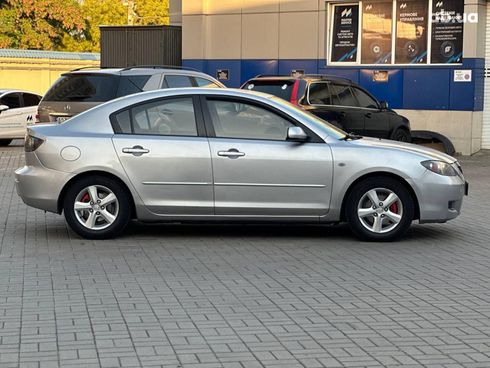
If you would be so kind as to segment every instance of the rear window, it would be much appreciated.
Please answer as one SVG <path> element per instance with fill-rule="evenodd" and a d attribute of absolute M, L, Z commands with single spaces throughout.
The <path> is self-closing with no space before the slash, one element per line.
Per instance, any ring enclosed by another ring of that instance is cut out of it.
<path fill-rule="evenodd" d="M 117 90 L 119 77 L 114 75 L 94 74 L 73 74 L 62 76 L 46 94 L 44 101 L 67 101 L 90 102 L 104 102 L 115 98 Z"/>
<path fill-rule="evenodd" d="M 252 80 L 244 85 L 243 89 L 256 91 L 270 94 L 279 97 L 288 101 L 290 101 L 293 88 L 295 80 L 270 81 L 260 80 Z"/>

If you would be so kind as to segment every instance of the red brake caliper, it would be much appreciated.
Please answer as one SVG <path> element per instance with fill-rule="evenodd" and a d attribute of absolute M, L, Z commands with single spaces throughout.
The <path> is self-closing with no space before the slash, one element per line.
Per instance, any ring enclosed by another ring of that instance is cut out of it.
<path fill-rule="evenodd" d="M 90 197 L 88 193 L 85 193 L 83 197 L 81 198 L 81 202 L 88 203 L 90 201 Z"/>
<path fill-rule="evenodd" d="M 396 201 L 395 203 L 394 203 L 389 207 L 390 211 L 396 214 L 398 214 L 398 205 Z"/>

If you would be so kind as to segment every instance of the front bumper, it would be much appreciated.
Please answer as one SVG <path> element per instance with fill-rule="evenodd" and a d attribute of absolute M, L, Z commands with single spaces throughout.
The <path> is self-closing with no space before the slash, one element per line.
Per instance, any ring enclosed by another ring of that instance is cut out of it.
<path fill-rule="evenodd" d="M 452 177 L 443 176 L 427 171 L 421 181 L 417 184 L 419 201 L 420 215 L 420 223 L 442 223 L 453 219 L 460 215 L 463 202 L 463 197 L 468 193 L 468 185 L 462 177 L 458 176 L 450 176 Z"/>
<path fill-rule="evenodd" d="M 27 165 L 15 171 L 15 181 L 17 193 L 27 205 L 50 212 L 59 213 L 58 206 L 58 202 L 59 196 L 65 184 L 69 181 L 73 174 L 58 171 L 46 168 L 38 161 L 34 154 L 32 154 L 31 160 L 37 161 L 35 165 Z"/>

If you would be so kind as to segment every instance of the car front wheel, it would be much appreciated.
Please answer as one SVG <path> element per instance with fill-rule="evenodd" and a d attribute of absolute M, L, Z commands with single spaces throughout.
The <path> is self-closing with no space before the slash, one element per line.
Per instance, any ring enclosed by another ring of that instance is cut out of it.
<path fill-rule="evenodd" d="M 403 129 L 397 129 L 392 135 L 392 140 L 410 143 L 411 141 L 411 136 L 409 132 L 407 130 Z"/>
<path fill-rule="evenodd" d="M 101 176 L 93 176 L 84 178 L 73 183 L 68 189 L 66 193 L 63 207 L 65 218 L 71 229 L 81 236 L 88 239 L 105 239 L 114 237 L 124 230 L 131 217 L 131 204 L 129 195 L 124 187 L 118 181 Z"/>
<path fill-rule="evenodd" d="M 411 195 L 405 186 L 398 180 L 386 177 L 373 177 L 362 181 L 354 186 L 347 199 L 346 206 L 346 216 L 350 226 L 355 235 L 361 239 L 367 241 L 393 241 L 398 239 L 405 234 L 414 218 L 414 201 Z"/>

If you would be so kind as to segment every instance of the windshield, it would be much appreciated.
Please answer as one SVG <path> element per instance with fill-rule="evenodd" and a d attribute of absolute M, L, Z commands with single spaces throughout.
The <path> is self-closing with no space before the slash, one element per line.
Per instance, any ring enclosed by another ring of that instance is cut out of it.
<path fill-rule="evenodd" d="M 337 139 L 346 139 L 348 136 L 348 134 L 339 128 L 324 120 L 311 113 L 277 97 L 274 97 L 273 100 L 290 108 L 292 107 L 298 113 L 302 115 L 302 117 L 310 123 L 317 126 L 322 130 L 327 130 L 327 134 L 331 137 Z"/>

